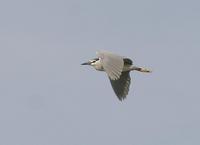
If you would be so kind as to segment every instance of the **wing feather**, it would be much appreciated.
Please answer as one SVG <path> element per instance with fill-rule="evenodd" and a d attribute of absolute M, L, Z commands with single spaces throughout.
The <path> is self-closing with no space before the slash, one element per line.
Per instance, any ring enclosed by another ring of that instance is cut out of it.
<path fill-rule="evenodd" d="M 114 91 L 120 101 L 121 101 L 126 98 L 126 97 L 128 94 L 131 81 L 131 77 L 130 76 L 129 71 L 125 71 L 127 72 L 122 72 L 122 73 L 119 79 L 118 80 L 114 80 L 110 79 L 111 84 Z"/>
<path fill-rule="evenodd" d="M 122 72 L 124 66 L 124 62 L 122 57 L 120 56 L 107 51 L 99 51 L 101 52 L 97 52 L 97 56 L 98 56 L 102 64 L 105 71 L 108 75 L 111 80 L 115 80 L 119 79 Z"/>

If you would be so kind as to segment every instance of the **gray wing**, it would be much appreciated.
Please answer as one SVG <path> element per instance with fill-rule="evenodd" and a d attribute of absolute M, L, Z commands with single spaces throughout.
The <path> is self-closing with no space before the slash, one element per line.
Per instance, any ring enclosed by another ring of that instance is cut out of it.
<path fill-rule="evenodd" d="M 122 72 L 122 73 L 119 79 L 118 80 L 114 80 L 110 79 L 111 84 L 114 91 L 120 101 L 121 101 L 126 98 L 126 97 L 128 94 L 131 81 L 131 77 L 130 76 L 129 71 L 125 71 L 127 72 Z"/>
<path fill-rule="evenodd" d="M 111 80 L 115 80 L 119 79 L 122 72 L 124 66 L 124 62 L 122 57 L 107 51 L 100 51 L 102 52 L 97 52 L 97 56 L 98 56 L 102 64 L 105 71 L 108 75 Z"/>

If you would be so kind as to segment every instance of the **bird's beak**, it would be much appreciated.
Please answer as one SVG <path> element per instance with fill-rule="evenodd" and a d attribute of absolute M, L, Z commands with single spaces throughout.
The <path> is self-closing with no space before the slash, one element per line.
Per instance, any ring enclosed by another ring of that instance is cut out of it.
<path fill-rule="evenodd" d="M 88 61 L 88 62 L 83 63 L 80 65 L 90 65 L 92 63 Z"/>

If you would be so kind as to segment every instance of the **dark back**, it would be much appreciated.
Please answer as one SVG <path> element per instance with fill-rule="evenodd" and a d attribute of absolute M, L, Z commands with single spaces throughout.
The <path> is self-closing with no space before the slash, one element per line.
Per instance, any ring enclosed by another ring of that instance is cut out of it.
<path fill-rule="evenodd" d="M 128 58 L 124 58 L 123 61 L 124 61 L 124 65 L 132 65 L 133 64 L 132 60 Z"/>

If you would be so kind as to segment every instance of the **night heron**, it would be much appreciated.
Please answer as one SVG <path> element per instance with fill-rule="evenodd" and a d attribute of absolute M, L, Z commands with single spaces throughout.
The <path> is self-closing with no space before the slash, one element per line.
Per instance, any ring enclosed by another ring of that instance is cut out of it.
<path fill-rule="evenodd" d="M 81 64 L 84 65 L 89 65 L 93 66 L 96 70 L 101 71 L 105 71 L 107 74 L 109 78 L 113 89 L 116 95 L 120 101 L 121 101 L 126 98 L 127 94 L 128 95 L 130 83 L 131 83 L 131 80 L 129 72 L 134 70 L 142 72 L 148 73 L 152 72 L 150 70 L 145 68 L 139 67 L 134 66 L 131 59 L 124 57 L 118 55 L 107 51 L 101 51 L 97 52 L 97 58 L 92 59 L 87 62 Z"/>

